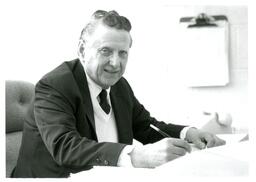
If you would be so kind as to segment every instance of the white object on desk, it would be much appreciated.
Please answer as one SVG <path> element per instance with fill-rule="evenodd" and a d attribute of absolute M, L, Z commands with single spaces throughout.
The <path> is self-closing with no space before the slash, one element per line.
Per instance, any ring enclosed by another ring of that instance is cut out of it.
<path fill-rule="evenodd" d="M 221 125 L 226 126 L 231 126 L 232 122 L 232 117 L 230 113 L 228 113 L 218 112 L 217 115 L 217 120 Z"/>
<path fill-rule="evenodd" d="M 202 130 L 210 132 L 216 134 L 228 133 L 232 133 L 232 119 L 231 114 L 222 112 L 212 112 L 214 113 L 208 112 L 203 112 L 204 114 L 212 117 L 213 118 L 199 128 L 203 129 Z"/>

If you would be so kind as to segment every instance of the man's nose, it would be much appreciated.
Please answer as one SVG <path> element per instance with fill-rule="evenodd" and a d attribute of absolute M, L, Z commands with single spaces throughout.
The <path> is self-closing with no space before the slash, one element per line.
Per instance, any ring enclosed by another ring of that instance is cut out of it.
<path fill-rule="evenodd" d="M 113 54 L 110 58 L 109 63 L 111 66 L 116 67 L 119 65 L 120 61 L 119 55 L 117 54 Z"/>

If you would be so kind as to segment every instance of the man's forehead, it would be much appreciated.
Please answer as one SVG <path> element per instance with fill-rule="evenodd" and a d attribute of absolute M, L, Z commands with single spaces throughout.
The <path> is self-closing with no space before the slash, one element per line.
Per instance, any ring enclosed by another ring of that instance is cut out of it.
<path fill-rule="evenodd" d="M 100 43 L 104 44 L 105 43 L 128 44 L 129 47 L 130 43 L 131 40 L 129 32 L 128 32 L 124 30 L 119 30 L 102 25 L 98 25 L 93 33 L 90 38 L 90 40 L 92 44 L 96 43 Z"/>
<path fill-rule="evenodd" d="M 94 33 L 98 33 L 97 32 L 100 34 L 108 32 L 114 32 L 123 33 L 121 32 L 128 34 L 130 33 L 126 31 L 126 30 L 114 28 L 115 27 L 110 27 L 104 24 L 99 22 L 96 26 L 95 29 Z"/>

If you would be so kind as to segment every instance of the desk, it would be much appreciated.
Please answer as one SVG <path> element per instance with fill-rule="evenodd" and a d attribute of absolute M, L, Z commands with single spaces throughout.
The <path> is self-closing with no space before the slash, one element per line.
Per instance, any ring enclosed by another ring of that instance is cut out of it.
<path fill-rule="evenodd" d="M 166 179 L 166 177 L 182 177 L 186 176 L 203 177 L 207 176 L 216 177 L 231 176 L 229 177 L 244 176 L 248 176 L 249 170 L 249 157 L 248 153 L 250 146 L 250 141 L 238 142 L 240 143 L 227 141 L 227 145 L 217 147 L 193 152 L 191 154 L 187 154 L 183 157 L 176 159 L 154 169 L 131 168 L 117 167 L 94 167 L 91 171 L 86 171 L 71 175 L 72 180 L 73 179 L 79 178 L 95 180 L 101 177 L 106 181 L 105 179 L 108 179 L 112 181 L 120 181 L 120 179 L 127 181 L 135 180 L 152 181 L 162 179 Z"/>
<path fill-rule="evenodd" d="M 245 176 L 249 175 L 249 157 L 248 153 L 249 149 L 249 142 L 248 141 L 235 144 L 227 144 L 227 145 L 199 151 L 196 151 L 183 157 L 168 163 L 155 169 L 160 173 L 166 169 L 171 170 L 169 171 L 174 171 L 174 175 L 179 176 L 209 176 L 214 177 L 219 176 L 223 177 L 224 176 Z"/>

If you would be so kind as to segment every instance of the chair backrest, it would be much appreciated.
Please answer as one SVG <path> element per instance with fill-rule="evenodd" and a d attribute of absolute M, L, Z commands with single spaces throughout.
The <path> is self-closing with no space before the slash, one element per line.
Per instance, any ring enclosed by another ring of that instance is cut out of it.
<path fill-rule="evenodd" d="M 10 177 L 11 172 L 15 166 L 18 158 L 19 150 L 21 144 L 23 124 L 24 123 L 29 104 L 33 101 L 34 95 L 34 86 L 32 83 L 21 81 L 11 81 L 9 80 L 5 82 L 6 96 L 6 177 Z"/>
<path fill-rule="evenodd" d="M 32 83 L 21 81 L 11 81 L 7 80 L 5 84 L 6 84 L 6 133 L 9 133 L 17 131 L 21 131 L 23 127 L 23 124 L 28 107 L 34 96 L 34 86 Z"/>

